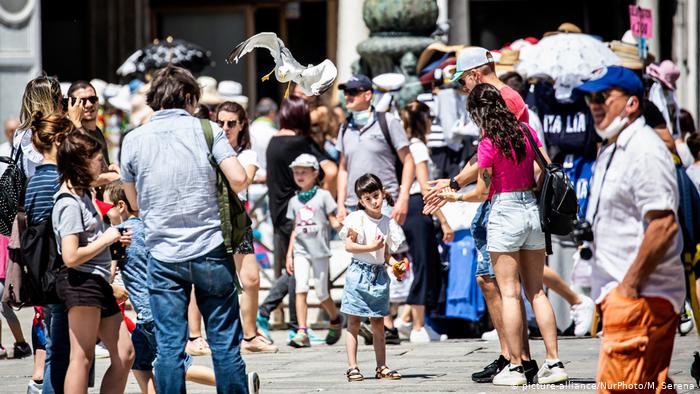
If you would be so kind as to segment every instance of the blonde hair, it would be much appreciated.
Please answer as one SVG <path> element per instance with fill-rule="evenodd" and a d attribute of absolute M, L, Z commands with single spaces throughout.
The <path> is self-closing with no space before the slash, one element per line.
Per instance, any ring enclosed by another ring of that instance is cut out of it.
<path fill-rule="evenodd" d="M 49 114 L 55 113 L 59 110 L 62 97 L 59 81 L 53 77 L 49 77 L 44 74 L 28 82 L 25 89 L 22 99 L 22 106 L 20 112 L 20 124 L 19 129 L 24 130 L 30 128 L 36 113 Z"/>

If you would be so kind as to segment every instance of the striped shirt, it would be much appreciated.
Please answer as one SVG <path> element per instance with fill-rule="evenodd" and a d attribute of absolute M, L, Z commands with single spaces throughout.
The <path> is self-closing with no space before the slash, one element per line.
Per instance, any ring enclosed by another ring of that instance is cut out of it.
<path fill-rule="evenodd" d="M 36 168 L 34 175 L 30 180 L 27 186 L 25 197 L 25 210 L 29 219 L 29 224 L 34 225 L 50 217 L 54 203 L 54 195 L 59 191 L 59 176 L 56 165 L 52 164 L 42 164 Z"/>

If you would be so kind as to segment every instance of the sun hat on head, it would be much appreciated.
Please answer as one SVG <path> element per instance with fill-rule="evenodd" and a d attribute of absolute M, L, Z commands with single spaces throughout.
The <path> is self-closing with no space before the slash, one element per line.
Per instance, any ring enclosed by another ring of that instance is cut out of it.
<path fill-rule="evenodd" d="M 315 156 L 307 153 L 302 153 L 288 166 L 291 168 L 299 167 L 312 168 L 315 170 L 319 170 L 319 165 L 318 161 Z"/>
<path fill-rule="evenodd" d="M 480 66 L 494 62 L 494 58 L 490 51 L 481 47 L 469 47 L 461 50 L 457 53 L 456 70 L 451 80 L 451 82 L 459 80 L 462 76 L 464 72 L 468 71 Z"/>

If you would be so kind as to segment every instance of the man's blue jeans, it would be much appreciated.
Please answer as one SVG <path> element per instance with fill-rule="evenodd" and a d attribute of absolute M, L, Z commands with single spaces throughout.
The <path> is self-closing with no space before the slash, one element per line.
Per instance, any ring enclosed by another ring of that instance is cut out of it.
<path fill-rule="evenodd" d="M 150 300 L 156 328 L 156 337 L 158 356 L 155 363 L 155 382 L 159 392 L 166 393 L 185 393 L 185 347 L 188 336 L 187 312 L 191 289 L 194 285 L 197 302 L 204 319 L 208 342 L 211 349 L 217 389 L 221 393 L 247 393 L 247 381 L 245 364 L 240 354 L 240 343 L 242 339 L 242 330 L 239 318 L 238 296 L 235 285 L 235 272 L 232 257 L 226 253 L 223 243 L 211 252 L 194 260 L 171 263 L 162 262 L 149 255 L 148 261 Z"/>

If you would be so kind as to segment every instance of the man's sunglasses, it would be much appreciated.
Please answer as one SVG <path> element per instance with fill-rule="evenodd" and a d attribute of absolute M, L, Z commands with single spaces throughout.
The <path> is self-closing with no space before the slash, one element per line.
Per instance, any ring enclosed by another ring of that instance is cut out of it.
<path fill-rule="evenodd" d="M 597 104 L 601 105 L 605 104 L 610 95 L 609 92 L 605 91 L 601 91 L 599 92 L 594 92 L 587 94 L 584 96 L 585 100 L 588 105 L 593 104 Z"/>
<path fill-rule="evenodd" d="M 239 124 L 243 124 L 243 122 L 239 120 L 234 120 L 224 121 L 220 120 L 216 122 L 219 126 L 223 128 L 225 124 L 228 128 L 232 128 Z"/>
<path fill-rule="evenodd" d="M 79 100 L 81 101 L 84 106 L 88 101 L 93 105 L 99 101 L 97 100 L 99 100 L 97 96 L 90 96 L 88 97 L 81 98 L 73 97 L 67 98 L 63 98 L 63 103 L 62 103 L 64 108 L 67 108 L 69 104 L 69 100 L 75 104 Z"/>
<path fill-rule="evenodd" d="M 366 91 L 367 90 L 355 89 L 347 89 L 345 90 L 344 91 L 344 95 L 349 96 L 356 96 L 361 93 Z"/>

